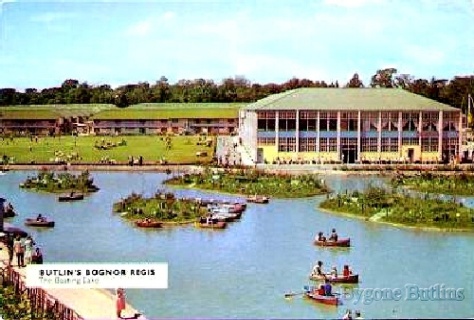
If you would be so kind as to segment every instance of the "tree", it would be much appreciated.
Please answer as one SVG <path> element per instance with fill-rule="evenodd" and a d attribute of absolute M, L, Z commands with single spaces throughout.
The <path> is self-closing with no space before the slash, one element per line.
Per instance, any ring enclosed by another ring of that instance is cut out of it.
<path fill-rule="evenodd" d="M 355 73 L 346 85 L 347 88 L 360 88 L 364 87 L 363 83 L 359 78 L 359 77 L 358 73 Z"/>
<path fill-rule="evenodd" d="M 371 87 L 392 88 L 396 85 L 394 85 L 393 75 L 397 73 L 397 69 L 393 68 L 388 68 L 384 69 L 381 69 L 377 70 L 376 74 L 372 76 L 371 81 Z"/>

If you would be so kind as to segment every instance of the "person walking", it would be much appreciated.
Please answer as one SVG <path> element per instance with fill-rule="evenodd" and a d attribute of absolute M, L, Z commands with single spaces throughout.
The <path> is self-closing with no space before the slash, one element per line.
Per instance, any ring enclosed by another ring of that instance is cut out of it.
<path fill-rule="evenodd" d="M 32 260 L 33 251 L 33 247 L 35 244 L 35 243 L 31 237 L 32 236 L 27 236 L 26 240 L 24 242 L 24 246 L 25 250 L 24 255 L 25 264 L 31 264 Z"/>
<path fill-rule="evenodd" d="M 122 311 L 125 310 L 126 305 L 125 298 L 125 292 L 123 288 L 118 288 L 116 291 L 116 307 L 117 317 L 121 319 L 122 319 Z"/>
<path fill-rule="evenodd" d="M 24 261 L 24 244 L 19 235 L 18 235 L 14 241 L 13 245 L 13 249 L 15 254 L 17 258 L 17 263 L 19 268 L 23 267 L 25 266 Z"/>

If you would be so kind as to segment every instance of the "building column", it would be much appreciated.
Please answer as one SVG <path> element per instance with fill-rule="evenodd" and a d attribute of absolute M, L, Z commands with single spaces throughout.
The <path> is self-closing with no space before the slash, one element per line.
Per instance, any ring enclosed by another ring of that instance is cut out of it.
<path fill-rule="evenodd" d="M 399 111 L 398 116 L 398 142 L 399 156 L 402 160 L 404 157 L 402 153 L 402 145 L 403 147 L 402 140 L 402 133 L 403 127 L 402 129 L 403 124 L 402 117 L 402 113 L 403 112 Z"/>
<path fill-rule="evenodd" d="M 423 162 L 423 156 L 422 158 L 423 151 L 422 138 L 422 134 L 421 134 L 423 130 L 422 125 L 422 111 L 420 111 L 419 114 L 419 118 L 418 131 L 419 139 L 420 155 L 420 159 L 419 159 L 422 164 Z"/>
<path fill-rule="evenodd" d="M 382 122 L 381 111 L 379 111 L 378 114 L 379 114 L 378 119 L 378 144 L 377 149 L 379 156 L 379 160 L 381 157 L 381 144 L 382 134 L 381 136 L 382 128 Z"/>
<path fill-rule="evenodd" d="M 278 157 L 279 143 L 279 111 L 275 111 L 275 146 L 277 154 Z"/>
<path fill-rule="evenodd" d="M 438 129 L 438 160 L 441 161 L 442 161 L 442 154 L 443 136 L 443 111 L 440 110 L 439 112 Z"/>
<path fill-rule="evenodd" d="M 295 134 L 296 144 L 296 155 L 298 159 L 299 153 L 299 135 L 300 137 L 299 130 L 299 117 L 300 111 L 298 110 L 296 110 L 296 130 Z"/>
<path fill-rule="evenodd" d="M 316 150 L 318 154 L 318 158 L 319 157 L 320 149 L 320 111 L 317 111 L 316 124 Z"/>
<path fill-rule="evenodd" d="M 358 114 L 358 122 L 357 129 L 358 127 L 357 134 L 357 155 L 356 162 L 361 162 L 361 124 L 361 112 L 359 109 Z"/>
<path fill-rule="evenodd" d="M 338 111 L 337 114 L 337 158 L 338 161 L 341 160 L 341 127 L 340 123 L 341 115 L 341 111 Z"/>

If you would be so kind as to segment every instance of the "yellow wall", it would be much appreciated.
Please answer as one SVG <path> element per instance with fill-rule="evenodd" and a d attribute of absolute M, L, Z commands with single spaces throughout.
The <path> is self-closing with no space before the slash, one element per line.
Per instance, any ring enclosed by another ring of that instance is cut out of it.
<path fill-rule="evenodd" d="M 391 161 L 400 161 L 400 156 L 399 152 L 379 152 L 381 153 L 375 152 L 361 152 L 360 156 L 360 160 L 363 161 L 367 161 L 376 162 L 380 160 Z"/>
<path fill-rule="evenodd" d="M 257 147 L 263 149 L 263 159 L 268 162 L 271 163 L 278 155 L 277 147 L 275 146 L 270 146 L 266 145 L 264 146 L 260 145 Z"/>
<path fill-rule="evenodd" d="M 422 152 L 421 155 L 422 158 L 421 159 L 423 162 L 426 161 L 432 162 L 441 161 L 440 156 L 438 152 Z"/>

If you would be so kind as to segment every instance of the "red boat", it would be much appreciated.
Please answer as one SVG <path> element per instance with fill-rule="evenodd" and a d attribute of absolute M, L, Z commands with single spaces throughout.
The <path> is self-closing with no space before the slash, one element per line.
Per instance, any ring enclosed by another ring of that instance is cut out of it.
<path fill-rule="evenodd" d="M 53 221 L 49 221 L 45 219 L 38 220 L 36 219 L 31 218 L 27 218 L 24 224 L 28 226 L 35 227 L 47 227 L 51 228 L 55 226 L 55 222 Z"/>
<path fill-rule="evenodd" d="M 336 306 L 339 305 L 339 298 L 333 295 L 332 296 L 328 296 L 320 295 L 313 291 L 306 291 L 305 294 L 306 297 L 311 299 L 319 303 Z"/>
<path fill-rule="evenodd" d="M 254 195 L 256 196 L 250 196 L 246 198 L 247 202 L 262 204 L 266 204 L 269 203 L 269 197 L 264 196 L 260 196 Z"/>
<path fill-rule="evenodd" d="M 359 279 L 359 275 L 358 274 L 354 274 L 347 276 L 339 275 L 335 278 L 328 274 L 326 276 L 320 275 L 310 275 L 310 280 L 317 281 L 322 281 L 329 280 L 329 282 L 334 283 L 342 283 L 353 284 L 358 283 Z"/>
<path fill-rule="evenodd" d="M 162 223 L 158 221 L 150 221 L 143 220 L 139 221 L 136 221 L 135 224 L 137 227 L 144 228 L 160 228 L 162 225 Z"/>
<path fill-rule="evenodd" d="M 195 225 L 200 228 L 218 229 L 222 229 L 226 228 L 227 225 L 226 222 L 221 221 L 217 221 L 217 222 L 210 223 L 204 222 L 196 222 L 196 224 Z"/>
<path fill-rule="evenodd" d="M 314 244 L 318 246 L 329 247 L 350 247 L 350 238 L 345 238 L 347 239 L 342 239 L 335 241 L 330 240 L 322 241 L 316 240 L 315 239 Z"/>

